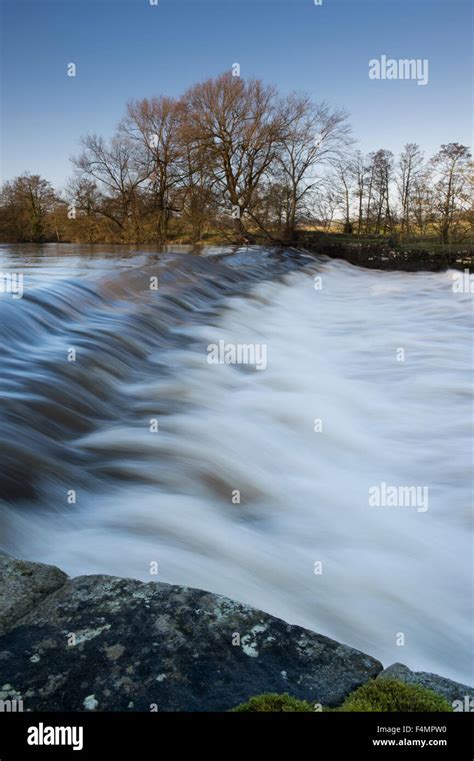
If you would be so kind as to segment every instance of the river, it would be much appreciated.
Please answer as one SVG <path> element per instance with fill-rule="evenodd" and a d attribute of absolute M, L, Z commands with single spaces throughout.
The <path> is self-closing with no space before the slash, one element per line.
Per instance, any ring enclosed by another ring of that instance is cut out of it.
<path fill-rule="evenodd" d="M 24 559 L 56 564 L 71 575 L 101 573 L 188 585 L 220 593 L 368 652 L 387 666 L 396 661 L 469 683 L 472 679 L 472 547 L 471 526 L 472 344 L 472 294 L 452 292 L 452 273 L 404 273 L 361 269 L 341 261 L 255 247 L 239 249 L 170 247 L 162 251 L 112 246 L 30 245 L 0 246 L 0 274 L 22 273 L 23 293 L 0 293 L 1 390 L 0 429 L 0 549 Z M 418 489 L 415 504 L 372 504 L 368 494 L 391 487 Z M 232 346 L 259 349 L 260 363 L 232 364 Z M 219 347 L 218 361 L 210 362 L 210 346 Z"/>

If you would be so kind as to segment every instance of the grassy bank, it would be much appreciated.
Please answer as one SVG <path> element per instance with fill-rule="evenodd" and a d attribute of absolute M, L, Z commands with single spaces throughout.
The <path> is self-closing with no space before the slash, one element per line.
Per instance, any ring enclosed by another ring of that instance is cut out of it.
<path fill-rule="evenodd" d="M 389 237 L 380 237 L 354 236 L 335 233 L 325 233 L 314 231 L 305 231 L 298 234 L 296 246 L 315 253 L 345 260 L 353 264 L 370 268 L 415 271 L 419 270 L 440 271 L 450 268 L 462 270 L 466 268 L 470 269 L 473 265 L 474 247 L 471 242 L 444 244 L 434 241 L 424 241 L 405 243 Z"/>

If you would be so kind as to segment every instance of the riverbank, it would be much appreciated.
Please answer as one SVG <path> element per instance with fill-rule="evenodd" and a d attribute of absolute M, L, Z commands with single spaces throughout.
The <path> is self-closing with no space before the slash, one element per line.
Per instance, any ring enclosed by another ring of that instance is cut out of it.
<path fill-rule="evenodd" d="M 386 669 L 372 656 L 301 627 L 294 626 L 263 612 L 221 596 L 188 587 L 107 576 L 84 576 L 71 579 L 56 567 L 1 556 L 0 567 L 0 701 L 16 701 L 26 711 L 226 711 L 262 692 L 287 693 L 316 705 L 335 707 L 362 685 L 374 679 L 390 678 L 427 687 L 452 703 L 474 694 L 470 687 L 433 674 L 411 672 L 407 667 L 397 663 Z"/>
<path fill-rule="evenodd" d="M 23 244 L 0 241 L 5 245 L 35 245 L 41 250 L 42 246 L 60 245 L 64 251 L 69 246 L 72 252 L 79 246 L 102 253 L 104 246 L 117 250 L 127 249 L 131 252 L 180 249 L 199 254 L 203 249 L 211 247 L 240 250 L 255 249 L 255 260 L 258 261 L 258 248 L 280 251 L 298 250 L 299 252 L 327 256 L 332 259 L 340 259 L 361 267 L 380 270 L 417 271 L 441 272 L 449 269 L 474 270 L 474 247 L 471 242 L 445 245 L 436 242 L 402 243 L 387 237 L 346 235 L 338 233 L 325 233 L 317 231 L 300 231 L 294 239 L 286 241 L 275 236 L 269 237 L 262 234 L 250 234 L 245 238 L 235 239 L 212 233 L 205 236 L 202 240 L 194 241 L 188 236 L 173 236 L 161 244 L 100 241 L 89 243 L 67 240 L 59 243 L 56 239 L 46 240 L 42 243 L 27 242 Z"/>
<path fill-rule="evenodd" d="M 474 250 L 471 243 L 445 245 L 420 243 L 402 244 L 387 238 L 373 239 L 332 233 L 328 234 L 317 232 L 299 232 L 296 246 L 302 250 L 336 259 L 342 259 L 352 264 L 370 269 L 409 271 L 426 271 L 439 272 L 447 269 L 472 270 L 474 263 Z"/>

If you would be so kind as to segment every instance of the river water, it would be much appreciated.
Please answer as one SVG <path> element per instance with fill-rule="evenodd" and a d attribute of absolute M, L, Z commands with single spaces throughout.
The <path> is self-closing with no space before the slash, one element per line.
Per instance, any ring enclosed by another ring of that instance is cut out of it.
<path fill-rule="evenodd" d="M 11 245 L 0 247 L 0 274 L 22 273 L 24 294 L 0 293 L 1 390 L 0 429 L 0 549 L 21 558 L 56 564 L 72 575 L 102 573 L 188 585 L 220 593 L 368 652 L 387 666 L 396 661 L 471 683 L 472 538 L 470 533 L 472 401 L 472 294 L 452 292 L 453 273 L 401 273 L 361 269 L 343 262 L 260 248 L 190 250 L 174 246 L 161 252 L 113 247 Z M 209 346 L 257 346 L 261 364 L 210 363 Z M 368 497 L 380 485 L 414 488 L 417 504 L 374 505 Z"/>

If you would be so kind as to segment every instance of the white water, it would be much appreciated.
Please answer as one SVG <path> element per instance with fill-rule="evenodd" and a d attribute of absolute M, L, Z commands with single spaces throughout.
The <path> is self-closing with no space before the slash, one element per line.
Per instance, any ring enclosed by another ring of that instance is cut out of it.
<path fill-rule="evenodd" d="M 229 308 L 215 325 L 189 327 L 186 332 L 197 339 L 192 349 L 170 351 L 174 376 L 126 389 L 140 414 L 133 426 L 105 428 L 83 440 L 83 445 L 112 461 L 115 472 L 143 474 L 149 486 L 121 480 L 106 494 L 79 493 L 77 505 L 47 511 L 6 509 L 8 549 L 35 560 L 57 564 L 71 574 L 104 573 L 183 584 L 221 593 L 366 651 L 388 665 L 396 661 L 466 682 L 472 681 L 470 491 L 471 377 L 470 312 L 472 296 L 452 293 L 451 273 L 429 274 L 380 273 L 333 261 L 322 267 L 322 290 L 314 290 L 311 272 L 289 274 L 283 282 L 257 285 L 251 298 L 232 298 Z M 267 344 L 267 367 L 263 372 L 206 363 L 206 345 L 219 341 Z M 429 509 L 368 507 L 368 489 L 382 481 L 395 486 L 429 486 Z M 147 422 L 168 399 L 186 402 L 179 413 L 161 417 L 159 434 L 150 434 Z M 159 576 L 149 576 L 150 562 L 158 561 Z M 323 432 L 313 432 L 314 418 L 322 418 Z M 233 489 L 241 491 L 241 504 L 232 504 Z M 314 562 L 323 561 L 322 575 L 314 575 Z M 396 361 L 397 348 L 405 349 L 405 362 Z M 398 633 L 405 634 L 405 646 L 396 646 Z"/>

